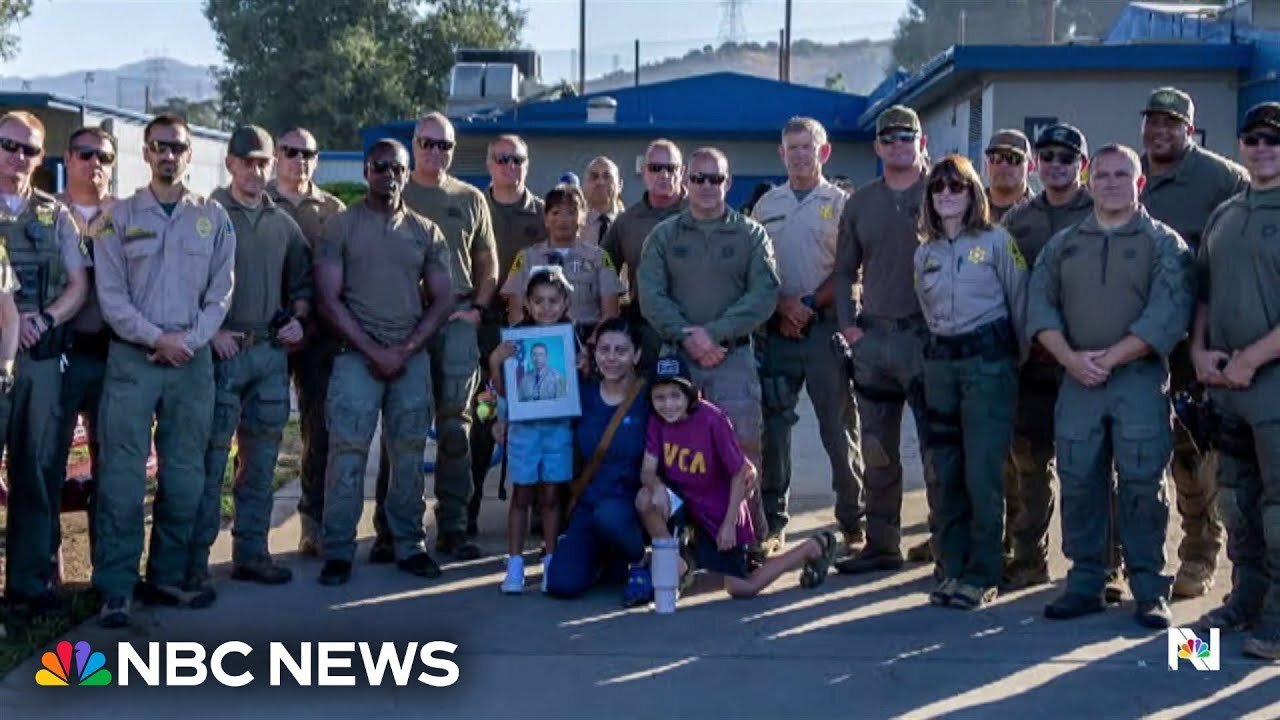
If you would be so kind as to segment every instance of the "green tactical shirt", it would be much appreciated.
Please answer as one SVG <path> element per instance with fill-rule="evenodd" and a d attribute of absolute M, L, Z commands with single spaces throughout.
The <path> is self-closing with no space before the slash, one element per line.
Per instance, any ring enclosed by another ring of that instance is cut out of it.
<path fill-rule="evenodd" d="M 616 218 L 607 231 L 601 245 L 611 256 L 616 268 L 626 267 L 626 281 L 632 303 L 636 302 L 639 295 L 637 273 L 645 240 L 658 223 L 684 210 L 688 205 L 687 196 L 682 196 L 678 202 L 660 209 L 651 206 L 647 190 L 640 201 L 632 205 Z"/>
<path fill-rule="evenodd" d="M 853 325 L 859 312 L 876 318 L 901 319 L 921 314 L 914 289 L 914 257 L 918 242 L 918 219 L 925 192 L 926 174 L 922 172 L 919 179 L 904 191 L 895 191 L 880 178 L 857 190 L 845 203 L 840 220 L 834 276 L 837 315 L 841 328 Z M 860 309 L 848 289 L 860 281 Z"/>
<path fill-rule="evenodd" d="M 1101 228 L 1094 214 L 1054 236 L 1044 248 L 1036 262 L 1030 282 L 1027 335 L 1033 338 L 1043 330 L 1061 330 L 1073 350 L 1104 350 L 1131 333 L 1150 345 L 1156 354 L 1165 358 L 1185 335 L 1189 325 L 1194 297 L 1190 250 L 1169 226 L 1152 219 L 1141 206 L 1132 219 L 1117 228 Z"/>
<path fill-rule="evenodd" d="M 1079 222 L 1092 213 L 1093 203 L 1087 191 L 1083 188 L 1066 204 L 1059 206 L 1051 205 L 1044 191 L 1030 199 L 1016 205 L 1005 214 L 1001 222 L 1018 243 L 1019 248 L 1030 267 L 1034 265 L 1041 250 L 1052 236 Z"/>
<path fill-rule="evenodd" d="M 637 274 L 643 315 L 665 342 L 677 344 L 684 339 L 684 328 L 702 325 L 715 342 L 735 341 L 747 337 L 774 313 L 780 284 L 772 243 L 762 225 L 734 210 L 728 208 L 724 215 L 714 220 L 698 221 L 687 209 L 655 226 L 645 242 Z"/>
<path fill-rule="evenodd" d="M 449 247 L 449 258 L 455 293 L 462 295 L 472 295 L 476 286 L 472 263 L 477 257 L 487 254 L 496 259 L 498 252 L 488 206 L 483 193 L 471 185 L 450 176 L 445 176 L 438 187 L 429 187 L 410 179 L 403 193 L 404 202 L 411 209 L 435 223 L 441 230 Z M 498 272 L 496 261 L 491 279 L 496 281 Z"/>
<path fill-rule="evenodd" d="M 544 201 L 533 194 L 526 187 L 522 199 L 512 204 L 504 204 L 495 200 L 491 188 L 486 194 L 498 256 L 498 288 L 505 286 L 507 269 L 519 251 L 536 243 L 547 239 L 544 211 Z"/>
<path fill-rule="evenodd" d="M 1199 246 L 1201 236 L 1208 218 L 1218 206 L 1247 187 L 1249 174 L 1242 166 L 1192 143 L 1172 171 L 1161 175 L 1150 175 L 1148 156 L 1142 156 L 1142 171 L 1148 178 L 1139 198 L 1152 217 L 1172 227 L 1181 236 L 1194 252 Z"/>
<path fill-rule="evenodd" d="M 235 252 L 235 281 L 231 304 L 223 324 L 223 329 L 242 332 L 259 333 L 266 332 L 274 316 L 282 309 L 293 311 L 294 303 L 312 299 L 312 273 L 307 241 L 298 225 L 286 211 L 264 194 L 260 206 L 248 208 L 237 201 L 227 188 L 218 188 L 209 196 L 226 210 L 234 229 L 237 240 Z"/>
<path fill-rule="evenodd" d="M 1280 325 L 1280 187 L 1261 191 L 1249 190 L 1235 196 L 1218 208 L 1208 221 L 1197 259 L 1199 301 L 1209 305 L 1208 344 L 1210 348 L 1230 353 L 1246 348 Z"/>

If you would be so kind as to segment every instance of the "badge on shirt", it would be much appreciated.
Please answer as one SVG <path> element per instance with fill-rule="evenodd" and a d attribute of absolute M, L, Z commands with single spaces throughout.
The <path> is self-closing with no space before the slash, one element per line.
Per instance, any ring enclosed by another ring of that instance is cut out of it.
<path fill-rule="evenodd" d="M 975 246 L 968 252 L 968 261 L 972 264 L 981 264 L 985 262 L 988 256 L 985 248 L 979 246 Z"/>
<path fill-rule="evenodd" d="M 820 207 L 819 212 L 821 218 L 825 220 L 829 220 L 833 218 L 834 214 L 833 206 L 830 204 L 825 204 Z"/>
<path fill-rule="evenodd" d="M 52 226 L 54 218 L 53 208 L 49 206 L 43 206 L 43 205 L 36 208 L 36 216 L 39 223 L 46 226 Z"/>
<path fill-rule="evenodd" d="M 123 242 L 127 242 L 156 237 L 156 233 L 141 227 L 134 226 L 127 229 L 123 238 Z M 104 228 L 104 233 L 112 227 L 108 223 Z"/>
<path fill-rule="evenodd" d="M 211 234 L 213 230 L 213 226 L 211 220 L 206 216 L 201 216 L 196 223 L 196 231 L 201 238 L 208 238 Z"/>

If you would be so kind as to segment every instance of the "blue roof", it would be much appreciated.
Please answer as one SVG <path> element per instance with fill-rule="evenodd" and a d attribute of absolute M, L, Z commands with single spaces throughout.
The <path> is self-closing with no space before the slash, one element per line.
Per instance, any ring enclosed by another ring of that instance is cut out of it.
<path fill-rule="evenodd" d="M 1166 43 L 1117 45 L 957 45 L 935 57 L 888 95 L 866 110 L 858 120 L 863 129 L 872 130 L 876 117 L 883 108 L 893 104 L 911 104 L 923 97 L 942 91 L 975 74 L 986 72 L 1144 70 L 1245 70 L 1252 65 L 1252 48 L 1244 45 Z"/>
<path fill-rule="evenodd" d="M 18 105 L 30 107 L 45 107 L 70 112 L 80 112 L 86 110 L 145 123 L 150 121 L 154 115 L 89 101 L 55 93 L 22 91 L 0 92 L 0 105 Z M 189 128 L 192 135 L 221 140 L 228 140 L 231 133 L 191 124 Z"/>
<path fill-rule="evenodd" d="M 869 100 L 863 96 L 736 73 L 720 72 L 524 105 L 491 117 L 473 116 L 453 119 L 458 133 L 516 133 L 524 135 L 603 135 L 684 136 L 705 134 L 726 139 L 774 138 L 788 119 L 796 115 L 810 115 L 824 124 L 833 140 L 869 140 L 857 123 Z M 617 101 L 616 123 L 586 123 L 587 105 L 595 97 L 611 97 Z M 398 121 L 361 130 L 366 145 L 378 137 L 411 135 L 414 121 Z"/>

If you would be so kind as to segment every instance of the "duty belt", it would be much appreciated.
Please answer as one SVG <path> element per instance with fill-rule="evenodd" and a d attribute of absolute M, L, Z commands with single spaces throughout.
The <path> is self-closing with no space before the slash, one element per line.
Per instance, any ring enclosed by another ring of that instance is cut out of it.
<path fill-rule="evenodd" d="M 888 318 L 860 315 L 855 322 L 858 327 L 864 330 L 881 329 L 894 331 L 915 330 L 921 328 L 925 323 L 923 315 L 917 314 L 901 318 Z"/>
<path fill-rule="evenodd" d="M 986 324 L 968 333 L 954 336 L 932 335 L 925 349 L 925 357 L 934 360 L 957 360 L 978 357 L 996 359 L 1016 355 L 1016 343 L 1007 317 Z"/>

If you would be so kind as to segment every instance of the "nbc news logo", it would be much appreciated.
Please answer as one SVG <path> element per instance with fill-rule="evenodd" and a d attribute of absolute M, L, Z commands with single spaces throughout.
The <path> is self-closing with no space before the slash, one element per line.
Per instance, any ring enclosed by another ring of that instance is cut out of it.
<path fill-rule="evenodd" d="M 1220 667 L 1219 629 L 1215 628 L 1209 630 L 1209 643 L 1201 640 L 1191 628 L 1169 628 L 1167 632 L 1168 665 L 1171 670 L 1177 670 L 1182 661 L 1187 661 L 1196 671 L 1218 671 Z"/>

